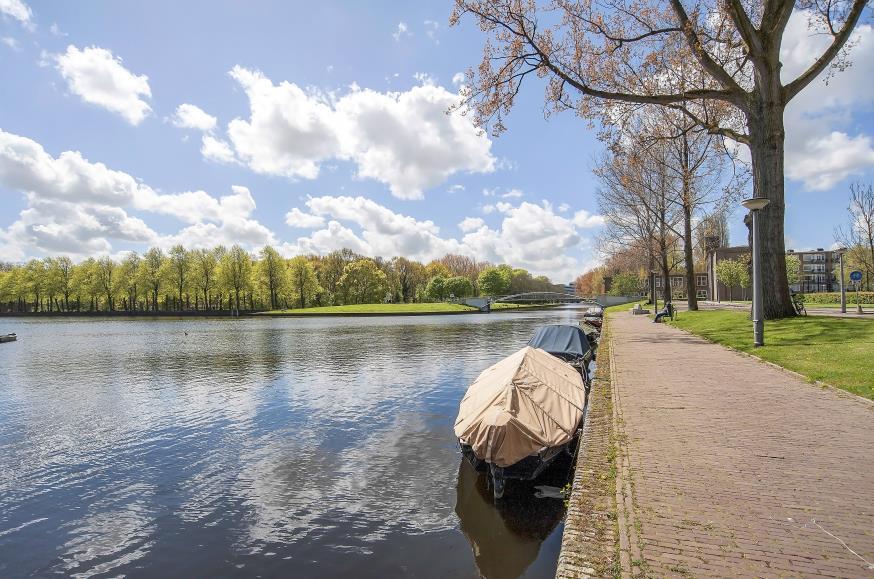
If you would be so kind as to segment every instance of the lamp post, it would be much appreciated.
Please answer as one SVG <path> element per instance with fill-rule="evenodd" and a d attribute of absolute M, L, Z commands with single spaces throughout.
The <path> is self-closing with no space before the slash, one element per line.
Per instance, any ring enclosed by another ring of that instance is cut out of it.
<path fill-rule="evenodd" d="M 761 270 L 761 253 L 758 222 L 758 212 L 769 204 L 769 199 L 761 197 L 755 197 L 742 201 L 742 205 L 751 212 L 752 224 L 752 246 L 753 292 L 752 314 L 754 337 L 754 346 L 759 347 L 764 345 L 763 331 L 764 327 L 763 314 L 763 304 Z"/>
<path fill-rule="evenodd" d="M 841 297 L 840 301 L 841 307 L 841 313 L 846 313 L 846 291 L 844 277 L 844 262 L 843 258 L 846 248 L 842 247 L 837 249 L 839 257 L 840 271 L 840 291 Z"/>

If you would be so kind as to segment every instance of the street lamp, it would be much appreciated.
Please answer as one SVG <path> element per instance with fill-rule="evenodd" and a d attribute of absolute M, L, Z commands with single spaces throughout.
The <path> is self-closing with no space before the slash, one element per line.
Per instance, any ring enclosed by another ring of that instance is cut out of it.
<path fill-rule="evenodd" d="M 844 253 L 847 248 L 841 247 L 836 250 L 839 256 L 840 270 L 840 290 L 841 298 L 840 302 L 841 306 L 841 313 L 846 313 L 846 294 L 844 278 L 844 259 L 843 261 Z"/>
<path fill-rule="evenodd" d="M 753 296 L 752 313 L 754 336 L 754 347 L 764 346 L 763 331 L 763 304 L 761 272 L 761 254 L 758 218 L 758 212 L 769 204 L 769 199 L 761 197 L 755 197 L 742 201 L 742 205 L 751 212 L 752 224 L 752 246 L 753 284 Z"/>

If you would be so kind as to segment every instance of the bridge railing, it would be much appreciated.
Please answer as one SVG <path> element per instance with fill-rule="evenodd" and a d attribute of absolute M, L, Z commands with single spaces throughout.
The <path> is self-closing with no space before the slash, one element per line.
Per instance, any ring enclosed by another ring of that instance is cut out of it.
<path fill-rule="evenodd" d="M 588 298 L 556 292 L 524 292 L 520 293 L 502 296 L 493 296 L 489 298 L 490 303 L 518 303 L 533 302 L 556 303 L 585 303 L 593 305 L 601 305 L 598 301 Z"/>

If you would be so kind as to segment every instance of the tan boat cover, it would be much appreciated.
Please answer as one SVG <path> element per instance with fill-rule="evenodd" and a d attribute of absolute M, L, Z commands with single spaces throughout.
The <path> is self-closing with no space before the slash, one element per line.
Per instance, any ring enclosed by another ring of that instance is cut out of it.
<path fill-rule="evenodd" d="M 571 366 L 540 349 L 526 347 L 483 371 L 470 387 L 462 400 L 454 431 L 459 440 L 470 446 L 477 457 L 500 467 L 507 467 L 545 448 L 561 445 L 571 440 L 582 417 L 585 400 L 584 386 L 581 375 Z"/>

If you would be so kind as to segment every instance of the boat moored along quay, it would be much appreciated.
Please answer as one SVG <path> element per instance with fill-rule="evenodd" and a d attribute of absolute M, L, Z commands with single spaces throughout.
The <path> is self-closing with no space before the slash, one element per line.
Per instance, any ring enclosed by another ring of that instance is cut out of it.
<path fill-rule="evenodd" d="M 539 328 L 528 345 L 482 372 L 469 388 L 461 403 L 454 429 L 463 454 L 478 471 L 488 471 L 496 500 L 503 496 L 507 479 L 533 480 L 564 452 L 573 455 L 584 418 L 590 381 L 588 367 L 593 355 L 586 335 L 580 326 L 554 325 Z"/>

